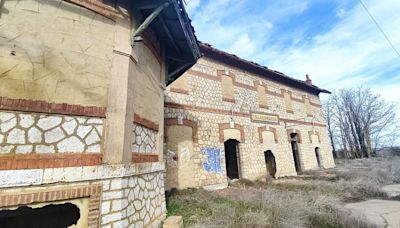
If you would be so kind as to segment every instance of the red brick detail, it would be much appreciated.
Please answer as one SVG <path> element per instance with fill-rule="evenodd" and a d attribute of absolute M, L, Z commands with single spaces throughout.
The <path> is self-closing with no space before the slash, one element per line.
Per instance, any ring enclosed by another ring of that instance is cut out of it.
<path fill-rule="evenodd" d="M 199 112 L 212 113 L 231 116 L 232 115 L 231 111 L 224 110 L 220 109 L 210 108 L 199 107 L 190 105 L 186 105 L 173 103 L 165 102 L 165 108 L 170 108 L 184 110 L 196 111 Z M 314 126 L 326 127 L 326 125 L 324 124 L 318 123 L 314 123 L 302 121 L 283 118 L 279 117 L 279 122 L 284 122 L 297 123 L 295 124 Z M 249 113 L 237 112 L 233 112 L 233 116 L 248 118 L 251 118 L 251 115 Z"/>
<path fill-rule="evenodd" d="M 156 154 L 148 154 L 136 153 L 132 153 L 132 162 L 135 163 L 143 163 L 158 162 L 159 160 L 159 156 Z"/>
<path fill-rule="evenodd" d="M 27 155 L 20 155 L 0 156 L 0 170 L 7 170 L 30 169 L 54 168 L 69 167 L 92 166 L 102 164 L 102 154 L 29 154 Z"/>
<path fill-rule="evenodd" d="M 86 106 L 66 104 L 67 103 L 51 103 L 44 101 L 38 101 L 22 99 L 13 99 L 2 97 L 0 97 L 0 109 L 3 110 L 17 111 L 30 112 L 47 113 L 54 114 L 73 115 L 84 116 L 101 117 L 105 117 L 106 109 L 105 107 Z"/>
<path fill-rule="evenodd" d="M 156 123 L 152 121 L 140 116 L 140 115 L 135 113 L 134 116 L 134 123 L 141 125 L 145 127 L 153 130 L 158 132 L 159 130 L 159 124 Z"/>
<path fill-rule="evenodd" d="M 287 129 L 287 132 L 288 142 L 291 143 L 291 139 L 290 134 L 295 133 L 297 134 L 297 143 L 302 143 L 302 140 L 301 131 L 297 129 Z"/>
<path fill-rule="evenodd" d="M 229 98 L 225 98 L 225 96 L 222 100 L 226 102 L 228 102 L 235 103 L 235 99 Z"/>
<path fill-rule="evenodd" d="M 47 189 L 40 191 L 32 191 L 20 192 L 16 195 L 6 194 L 0 196 L 0 207 L 15 207 L 38 203 L 50 203 L 54 201 L 63 201 L 80 198 L 89 198 L 89 215 L 88 219 L 89 227 L 99 227 L 100 207 L 100 197 L 102 193 L 102 185 L 87 185 L 89 186 L 73 187 L 67 187 L 63 189 Z"/>
<path fill-rule="evenodd" d="M 235 123 L 233 128 L 230 127 L 230 123 L 221 123 L 223 124 L 219 124 L 219 138 L 221 143 L 224 143 L 225 141 L 224 134 L 224 130 L 227 129 L 236 129 L 240 131 L 241 137 L 240 141 L 241 143 L 245 143 L 245 139 L 244 128 L 243 126 Z"/>
<path fill-rule="evenodd" d="M 198 71 L 191 69 L 190 69 L 185 73 L 191 74 L 189 75 L 200 77 L 211 80 L 216 81 L 217 81 L 221 82 L 221 78 L 213 75 L 208 74 Z"/>
<path fill-rule="evenodd" d="M 196 122 L 190 120 L 184 119 L 182 125 L 191 127 L 192 129 L 192 138 L 194 143 L 197 143 L 198 141 L 198 127 Z M 168 137 L 167 131 L 169 127 L 174 125 L 178 125 L 178 121 L 177 118 L 169 118 L 164 120 L 164 135 L 165 141 Z"/>
<path fill-rule="evenodd" d="M 260 103 L 259 107 L 261 108 L 268 109 L 270 108 L 266 105 L 262 105 Z"/>
<path fill-rule="evenodd" d="M 103 3 L 103 1 L 99 0 L 64 0 L 66 1 L 83 7 L 95 12 L 108 18 L 114 20 L 117 18 L 115 17 L 120 17 L 121 15 L 115 8 L 109 5 Z"/>
<path fill-rule="evenodd" d="M 175 93 L 179 93 L 187 95 L 189 95 L 189 91 L 185 89 L 175 88 L 171 88 L 170 91 Z"/>
<path fill-rule="evenodd" d="M 312 141 L 312 135 L 317 135 L 318 139 L 318 142 L 321 143 L 320 135 L 318 131 L 308 131 L 309 139 L 310 143 L 314 143 Z"/>
<path fill-rule="evenodd" d="M 263 127 L 259 127 L 258 129 L 259 137 L 259 141 L 262 145 L 263 141 L 262 132 L 267 131 L 266 127 L 265 126 Z M 274 135 L 274 139 L 275 143 L 278 143 L 277 131 L 276 128 L 271 127 L 270 126 L 268 131 L 271 131 Z"/>

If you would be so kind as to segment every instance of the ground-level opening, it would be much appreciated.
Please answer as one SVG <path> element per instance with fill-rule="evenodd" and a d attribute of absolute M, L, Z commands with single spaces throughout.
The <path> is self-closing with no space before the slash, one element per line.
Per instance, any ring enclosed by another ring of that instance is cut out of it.
<path fill-rule="evenodd" d="M 264 152 L 264 154 L 265 160 L 268 173 L 270 176 L 275 178 L 276 170 L 276 163 L 274 155 L 273 155 L 271 150 L 268 150 Z"/>
<path fill-rule="evenodd" d="M 315 149 L 315 154 L 318 166 L 318 168 L 321 168 L 320 153 L 320 149 L 321 148 L 317 147 Z"/>
<path fill-rule="evenodd" d="M 291 145 L 292 149 L 293 156 L 296 172 L 300 172 L 301 170 L 299 154 L 298 139 L 298 134 L 296 133 L 291 133 L 290 136 Z"/>
<path fill-rule="evenodd" d="M 238 179 L 240 178 L 239 173 L 239 158 L 238 160 L 239 154 L 239 141 L 238 141 L 234 139 L 230 139 L 226 141 L 225 141 L 224 145 L 225 151 L 226 168 L 227 176 L 231 179 Z"/>
<path fill-rule="evenodd" d="M 76 205 L 69 203 L 54 205 L 53 204 L 38 208 L 33 208 L 26 206 L 22 206 L 14 210 L 6 210 L 0 211 L 0 228 L 24 228 L 28 227 L 43 228 L 65 228 L 77 223 L 80 217 L 80 210 Z"/>

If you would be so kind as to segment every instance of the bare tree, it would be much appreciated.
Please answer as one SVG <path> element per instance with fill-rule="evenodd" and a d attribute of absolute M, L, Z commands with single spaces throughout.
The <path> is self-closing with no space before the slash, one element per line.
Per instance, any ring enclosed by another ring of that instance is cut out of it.
<path fill-rule="evenodd" d="M 376 154 L 377 147 L 386 146 L 390 143 L 395 143 L 399 135 L 399 128 L 396 117 L 396 104 L 386 101 L 379 95 L 374 93 L 369 89 L 360 87 L 355 89 L 344 89 L 334 92 L 332 96 L 324 103 L 324 112 L 327 119 L 328 130 L 332 143 L 337 145 L 343 150 L 345 154 L 350 153 L 352 157 L 358 158 L 369 157 Z M 338 142 L 335 141 L 335 138 L 339 138 Z"/>

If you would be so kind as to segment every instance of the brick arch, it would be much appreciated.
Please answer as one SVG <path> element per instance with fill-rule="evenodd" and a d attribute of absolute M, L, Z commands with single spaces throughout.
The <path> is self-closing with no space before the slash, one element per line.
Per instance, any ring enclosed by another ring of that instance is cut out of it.
<path fill-rule="evenodd" d="M 301 131 L 297 129 L 287 129 L 287 133 L 288 141 L 290 144 L 291 140 L 290 134 L 292 133 L 296 133 L 298 137 L 296 138 L 298 138 L 297 143 L 302 143 L 302 138 Z"/>
<path fill-rule="evenodd" d="M 245 142 L 244 127 L 241 125 L 235 123 L 233 128 L 230 127 L 230 123 L 221 123 L 223 124 L 219 124 L 219 138 L 221 143 L 224 143 L 224 130 L 229 129 L 235 129 L 240 131 L 240 133 L 241 137 L 240 142 L 243 143 Z"/>
<path fill-rule="evenodd" d="M 198 139 L 197 133 L 198 131 L 198 127 L 196 122 L 190 120 L 184 119 L 183 120 L 183 124 L 181 124 L 181 125 L 188 126 L 192 128 L 192 138 L 194 143 L 197 143 Z M 165 140 L 168 136 L 167 134 L 168 130 L 169 127 L 175 125 L 179 125 L 178 122 L 177 118 L 169 118 L 164 120 L 164 136 Z"/>
<path fill-rule="evenodd" d="M 274 135 L 274 139 L 275 143 L 278 143 L 277 131 L 276 128 L 270 127 L 269 126 L 269 130 L 266 129 L 266 126 L 262 127 L 260 127 L 258 128 L 259 138 L 260 144 L 264 143 L 263 142 L 262 132 L 266 131 L 269 131 L 273 133 Z"/>

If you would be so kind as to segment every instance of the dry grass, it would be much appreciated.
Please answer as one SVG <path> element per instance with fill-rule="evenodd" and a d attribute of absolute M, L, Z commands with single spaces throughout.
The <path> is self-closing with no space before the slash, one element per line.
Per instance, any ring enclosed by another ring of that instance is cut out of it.
<path fill-rule="evenodd" d="M 295 178 L 286 178 L 264 182 L 243 180 L 236 182 L 228 188 L 223 190 L 212 192 L 198 190 L 174 191 L 167 196 L 168 215 L 183 215 L 186 227 L 325 227 L 329 228 L 354 227 L 375 227 L 367 223 L 363 219 L 351 217 L 349 212 L 341 208 L 342 203 L 364 200 L 371 198 L 389 198 L 386 194 L 380 190 L 380 186 L 393 183 L 399 183 L 400 173 L 400 158 L 390 159 L 376 159 L 349 161 L 345 163 L 339 160 L 337 168 L 332 170 L 308 172 Z"/>

